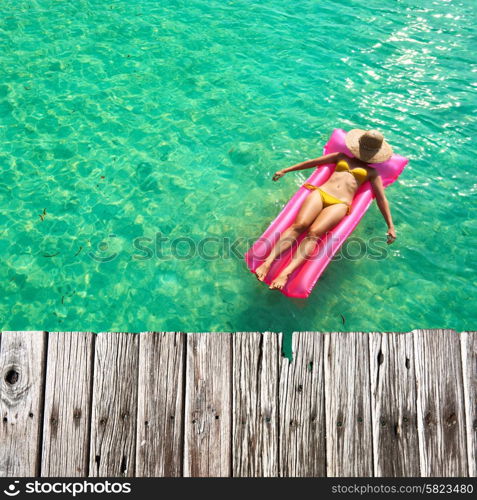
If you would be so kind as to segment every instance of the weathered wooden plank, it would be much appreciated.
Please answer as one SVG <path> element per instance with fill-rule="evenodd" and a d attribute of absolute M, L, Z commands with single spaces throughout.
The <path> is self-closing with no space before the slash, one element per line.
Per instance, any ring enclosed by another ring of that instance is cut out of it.
<path fill-rule="evenodd" d="M 232 335 L 233 361 L 233 426 L 233 477 L 278 477 L 278 364 L 280 356 L 279 335 L 272 333 L 236 333 Z"/>
<path fill-rule="evenodd" d="M 369 357 L 368 334 L 359 332 L 347 333 L 333 333 L 325 333 L 324 351 L 325 371 L 326 430 L 327 442 L 327 476 L 373 476 L 373 463 L 371 422 Z"/>
<path fill-rule="evenodd" d="M 477 332 L 463 332 L 461 335 L 461 344 L 463 367 L 463 380 L 464 402 L 466 417 L 466 431 L 469 471 L 469 476 L 473 477 L 477 477 Z"/>
<path fill-rule="evenodd" d="M 420 476 L 416 411 L 416 386 L 414 362 L 414 351 L 412 334 L 406 333 L 369 333 L 371 389 L 373 443 L 374 459 L 374 474 L 379 477 L 399 477 L 408 476 L 415 477 Z"/>
<path fill-rule="evenodd" d="M 417 387 L 417 416 L 420 450 L 421 475 L 425 477 L 443 477 L 456 476 L 463 477 L 468 475 L 465 420 L 463 397 L 462 364 L 459 334 L 451 330 L 413 330 Z"/>
<path fill-rule="evenodd" d="M 137 428 L 136 469 L 136 476 L 145 477 L 173 477 L 182 475 L 182 459 L 183 451 L 182 447 L 184 376 L 185 335 L 180 333 L 146 332 L 140 334 L 139 361 L 138 423 Z"/>
<path fill-rule="evenodd" d="M 88 332 L 50 332 L 48 339 L 48 349 L 46 373 L 44 423 L 43 424 L 43 447 L 42 452 L 41 475 L 49 477 L 85 477 L 88 473 L 88 461 L 90 418 L 93 348 L 93 334 Z"/>
<path fill-rule="evenodd" d="M 139 335 L 124 333 L 101 333 L 96 336 L 95 351 L 91 430 L 91 440 L 89 472 L 90 476 L 131 477 L 135 475 L 135 454 L 138 380 L 138 357 Z"/>
<path fill-rule="evenodd" d="M 222 477 L 231 475 L 231 333 L 193 333 L 187 335 L 186 399 L 185 410 L 184 477 Z"/>
<path fill-rule="evenodd" d="M 88 460 L 88 391 L 92 383 L 91 363 L 92 335 L 80 333 L 6 332 L 0 342 L 0 410 L 3 421 L 0 427 L 0 476 L 83 476 L 87 472 L 94 476 L 180 476 L 183 452 L 185 476 L 272 476 L 279 474 L 287 476 L 367 476 L 373 474 L 372 448 L 374 452 L 374 474 L 382 476 L 415 476 L 421 468 L 423 476 L 476 476 L 477 382 L 477 334 L 432 330 L 407 334 L 301 333 L 294 336 L 294 362 L 279 358 L 279 340 L 275 334 L 189 334 L 187 350 L 187 398 L 183 390 L 185 336 L 174 334 L 99 334 L 95 351 L 90 456 Z M 281 441 L 277 452 L 277 417 Z M 280 411 L 273 405 L 278 390 Z M 43 451 L 40 463 L 40 442 L 43 428 Z M 325 472 L 325 449 L 329 465 Z M 45 357 L 48 361 L 45 381 Z M 137 406 L 138 380 L 140 391 Z"/>
<path fill-rule="evenodd" d="M 317 332 L 294 333 L 292 341 L 293 359 L 291 364 L 287 358 L 282 358 L 279 386 L 280 414 L 280 475 L 287 477 L 310 477 L 325 476 L 326 472 L 325 416 L 324 399 L 323 344 L 324 336 Z"/>
<path fill-rule="evenodd" d="M 0 356 L 0 414 L 2 421 L 0 428 L 0 477 L 19 477 L 38 476 L 40 467 L 40 439 L 43 404 L 43 389 L 44 379 L 46 342 L 47 336 L 46 332 L 34 331 L 24 332 L 20 331 L 10 332 L 2 332 Z"/>

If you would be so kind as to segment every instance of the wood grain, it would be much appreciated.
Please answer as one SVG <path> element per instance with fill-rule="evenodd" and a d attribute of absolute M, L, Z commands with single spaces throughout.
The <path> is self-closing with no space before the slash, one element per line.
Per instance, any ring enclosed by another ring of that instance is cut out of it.
<path fill-rule="evenodd" d="M 82 332 L 49 332 L 45 392 L 45 405 L 43 427 L 43 441 L 41 475 L 47 477 L 83 477 L 88 475 L 90 416 L 93 349 L 93 334 Z"/>
<path fill-rule="evenodd" d="M 2 421 L 0 427 L 0 477 L 15 477 L 35 476 L 39 475 L 40 469 L 41 430 L 44 392 L 43 390 L 47 333 L 39 331 L 4 331 L 1 338 L 0 359 L 0 414 Z"/>
<path fill-rule="evenodd" d="M 123 477 L 144 476 L 240 477 L 313 476 L 459 477 L 476 476 L 477 422 L 477 333 L 446 330 L 418 330 L 408 333 L 337 333 L 303 332 L 293 334 L 293 361 L 281 356 L 281 335 L 273 333 L 131 333 L 39 332 L 4 332 L 0 337 L 0 477 L 29 476 Z"/>
<path fill-rule="evenodd" d="M 326 476 L 326 458 L 324 398 L 323 345 L 324 338 L 323 334 L 315 332 L 301 332 L 293 334 L 293 361 L 283 358 L 281 364 L 279 397 L 280 401 L 280 474 L 285 477 L 310 476 Z"/>
<path fill-rule="evenodd" d="M 368 334 L 359 332 L 349 333 L 332 332 L 325 334 L 324 350 L 325 372 L 326 430 L 327 442 L 327 476 L 373 476 L 373 456 L 370 387 Z"/>
<path fill-rule="evenodd" d="M 135 475 L 137 400 L 138 380 L 138 360 L 139 334 L 113 333 L 99 333 L 96 339 L 95 349 L 90 457 L 89 474 L 93 477 L 131 477 Z"/>
<path fill-rule="evenodd" d="M 448 476 L 456 476 L 463 477 L 468 475 L 465 416 L 463 398 L 463 384 L 461 351 L 459 334 L 451 330 L 417 330 L 413 332 L 417 386 L 417 416 L 420 450 L 420 461 L 421 475 L 425 477 Z"/>
<path fill-rule="evenodd" d="M 231 402 L 231 334 L 227 333 L 198 334 L 192 333 L 187 335 L 186 399 L 185 408 L 184 476 L 201 477 L 225 477 L 231 475 Z"/>
<path fill-rule="evenodd" d="M 463 373 L 464 402 L 466 417 L 466 434 L 468 455 L 469 473 L 470 477 L 477 477 L 477 332 L 463 332 L 461 335 L 461 345 Z"/>
<path fill-rule="evenodd" d="M 420 475 L 419 462 L 416 405 L 416 380 L 414 364 L 414 350 L 412 334 L 404 333 L 369 333 L 373 443 L 374 459 L 374 472 L 377 477 L 401 477 L 406 476 L 415 477 Z"/>
<path fill-rule="evenodd" d="M 232 338 L 233 356 L 233 386 L 232 390 L 233 406 L 233 476 L 242 477 L 276 477 L 278 473 L 278 365 L 280 354 L 279 336 L 272 333 L 255 333 L 247 332 L 234 334 Z"/>
<path fill-rule="evenodd" d="M 138 415 L 137 433 L 136 466 L 136 476 L 141 477 L 176 477 L 182 475 L 182 459 L 183 451 L 182 442 L 184 382 L 185 348 L 185 335 L 181 333 L 148 332 L 140 334 L 139 365 Z"/>

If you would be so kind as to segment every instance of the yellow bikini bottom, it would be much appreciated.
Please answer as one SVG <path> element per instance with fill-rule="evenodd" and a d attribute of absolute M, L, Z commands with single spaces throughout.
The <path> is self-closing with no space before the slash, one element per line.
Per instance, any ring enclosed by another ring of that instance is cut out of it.
<path fill-rule="evenodd" d="M 351 205 L 348 203 L 332 196 L 318 187 L 308 183 L 304 183 L 304 187 L 310 190 L 318 190 L 320 194 L 324 208 L 331 205 L 336 204 L 343 204 L 347 205 L 348 209 L 346 215 L 349 215 L 351 212 Z"/>

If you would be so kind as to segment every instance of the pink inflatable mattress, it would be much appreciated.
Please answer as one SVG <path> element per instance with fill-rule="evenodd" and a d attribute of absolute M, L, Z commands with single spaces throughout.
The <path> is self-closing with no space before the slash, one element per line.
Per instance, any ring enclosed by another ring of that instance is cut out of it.
<path fill-rule="evenodd" d="M 336 226 L 319 240 L 312 255 L 298 268 L 291 275 L 282 291 L 286 296 L 300 298 L 307 298 L 310 294 L 317 281 L 335 254 L 344 242 L 353 231 L 369 207 L 374 197 L 370 182 L 366 181 L 358 190 L 351 205 L 351 213 L 343 218 Z M 246 253 L 245 258 L 249 269 L 253 272 L 265 259 L 280 236 L 293 222 L 304 200 L 310 191 L 302 185 L 263 234 Z M 379 171 L 385 188 L 393 183 L 401 173 L 408 162 L 404 157 L 395 154 L 385 162 L 372 165 Z M 345 153 L 349 158 L 353 156 L 347 148 L 344 140 L 346 133 L 343 129 L 335 129 L 325 146 L 323 154 L 338 152 Z M 264 282 L 269 284 L 289 262 L 298 245 L 295 244 L 275 260 Z M 305 182 L 318 186 L 322 185 L 334 171 L 335 165 L 331 164 L 317 167 Z M 302 234 L 297 241 L 297 244 L 306 236 Z"/>

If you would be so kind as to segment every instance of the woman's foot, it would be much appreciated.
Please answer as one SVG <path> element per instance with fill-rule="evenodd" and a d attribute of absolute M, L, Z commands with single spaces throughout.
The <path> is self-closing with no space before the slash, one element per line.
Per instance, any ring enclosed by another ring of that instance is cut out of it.
<path fill-rule="evenodd" d="M 274 279 L 270 285 L 269 289 L 273 289 L 282 290 L 284 287 L 289 277 L 289 273 L 281 273 Z"/>
<path fill-rule="evenodd" d="M 268 273 L 271 266 L 271 263 L 270 263 L 266 261 L 256 268 L 255 273 L 259 281 L 264 281 L 265 278 Z"/>

